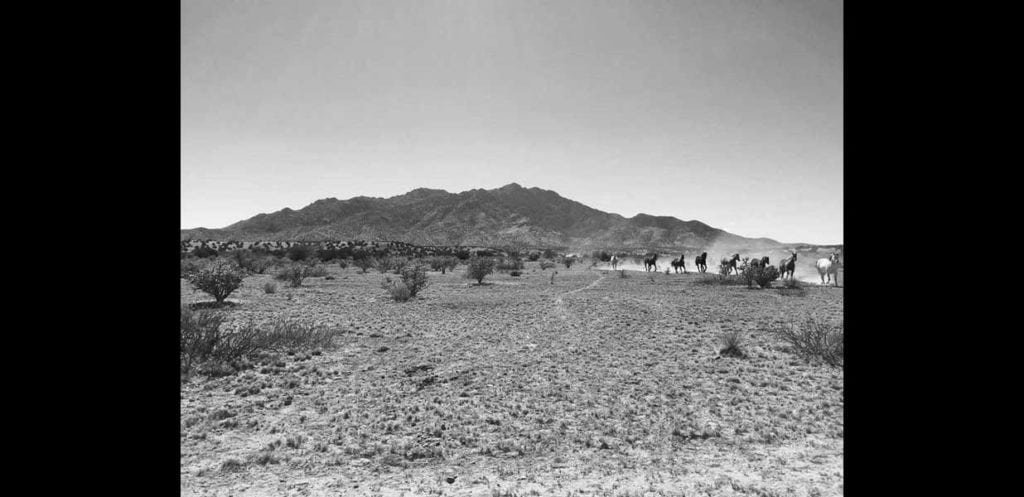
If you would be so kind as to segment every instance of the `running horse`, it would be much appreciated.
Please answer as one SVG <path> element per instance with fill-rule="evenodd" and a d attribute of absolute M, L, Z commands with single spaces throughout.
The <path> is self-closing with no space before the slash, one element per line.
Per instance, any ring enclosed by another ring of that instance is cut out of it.
<path fill-rule="evenodd" d="M 649 271 L 652 267 L 656 272 L 657 269 L 656 261 L 658 257 L 658 253 L 654 253 L 652 256 L 644 258 L 644 263 L 645 271 Z"/>
<path fill-rule="evenodd" d="M 791 257 L 784 258 L 780 263 L 781 277 L 782 279 L 786 279 L 788 274 L 788 279 L 793 279 L 795 271 L 795 267 L 797 258 L 797 251 L 791 251 Z"/>
<path fill-rule="evenodd" d="M 835 275 L 835 286 L 838 287 L 838 269 L 841 265 L 838 252 L 833 252 L 831 256 L 826 259 L 824 258 L 820 259 L 816 262 L 816 266 L 822 281 L 822 285 L 826 285 L 826 274 L 828 277 L 828 281 L 831 283 L 833 279 L 833 275 Z"/>
<path fill-rule="evenodd" d="M 707 268 L 706 262 L 707 256 L 707 252 L 703 252 L 703 253 L 695 258 L 695 265 L 700 273 L 706 272 Z"/>
<path fill-rule="evenodd" d="M 681 254 L 679 258 L 671 261 L 671 264 L 674 269 L 676 274 L 678 274 L 680 266 L 683 270 L 684 274 L 686 273 L 686 270 L 684 258 L 685 254 Z"/>
<path fill-rule="evenodd" d="M 730 272 L 734 271 L 738 273 L 737 263 L 740 259 L 739 253 L 735 253 L 731 258 L 723 258 L 721 261 L 721 265 L 726 266 L 730 268 Z"/>
<path fill-rule="evenodd" d="M 611 260 L 610 258 L 612 270 L 613 269 L 614 271 L 617 267 L 619 261 L 616 255 L 612 255 Z"/>

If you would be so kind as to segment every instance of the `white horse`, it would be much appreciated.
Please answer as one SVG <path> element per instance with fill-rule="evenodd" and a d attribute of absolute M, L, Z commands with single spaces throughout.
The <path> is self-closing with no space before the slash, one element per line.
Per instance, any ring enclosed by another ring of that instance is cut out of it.
<path fill-rule="evenodd" d="M 828 281 L 831 283 L 833 279 L 833 275 L 835 275 L 835 286 L 838 286 L 838 270 L 841 265 L 838 252 L 833 252 L 829 258 L 822 258 L 817 261 L 816 266 L 822 281 L 822 285 L 826 285 L 826 274 L 828 277 Z"/>
<path fill-rule="evenodd" d="M 610 258 L 611 264 L 611 266 L 613 270 L 617 269 L 617 266 L 619 261 L 616 255 L 612 255 L 611 260 Z"/>

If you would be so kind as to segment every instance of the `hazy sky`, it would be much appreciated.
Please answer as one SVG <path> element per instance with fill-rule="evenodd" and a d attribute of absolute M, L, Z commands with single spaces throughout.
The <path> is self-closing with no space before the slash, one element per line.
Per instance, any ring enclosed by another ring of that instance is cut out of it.
<path fill-rule="evenodd" d="M 551 190 L 592 207 L 630 217 L 640 212 L 701 221 L 742 236 L 824 244 L 843 242 L 843 6 L 841 1 L 733 0 L 460 0 L 259 1 L 183 0 L 181 14 L 181 227 L 219 228 L 263 212 L 302 207 L 320 198 L 389 197 L 423 186 L 455 192 L 517 183 Z"/>

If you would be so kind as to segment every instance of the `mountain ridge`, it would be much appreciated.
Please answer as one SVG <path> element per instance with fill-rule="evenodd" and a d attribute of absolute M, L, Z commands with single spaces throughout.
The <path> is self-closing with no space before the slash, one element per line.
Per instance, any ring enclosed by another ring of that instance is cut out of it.
<path fill-rule="evenodd" d="M 317 200 L 300 209 L 283 208 L 275 212 L 258 214 L 220 229 L 197 228 L 180 230 L 181 240 L 196 239 L 255 241 L 317 241 L 358 239 L 399 241 L 420 245 L 444 245 L 566 247 L 577 249 L 610 249 L 691 250 L 715 248 L 772 249 L 805 244 L 784 243 L 768 238 L 750 238 L 730 233 L 697 220 L 684 221 L 672 216 L 661 216 L 639 213 L 630 218 L 598 210 L 549 190 L 512 183 L 495 189 L 473 189 L 454 194 L 441 189 L 419 188 L 389 198 L 358 196 L 343 201 L 332 197 Z"/>

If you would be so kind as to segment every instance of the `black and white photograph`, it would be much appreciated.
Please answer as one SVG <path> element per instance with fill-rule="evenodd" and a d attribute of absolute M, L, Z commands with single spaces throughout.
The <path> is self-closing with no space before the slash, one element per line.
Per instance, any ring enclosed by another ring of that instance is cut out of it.
<path fill-rule="evenodd" d="M 844 5 L 843 0 L 180 0 L 180 496 L 836 496 L 844 494 Z"/>

